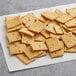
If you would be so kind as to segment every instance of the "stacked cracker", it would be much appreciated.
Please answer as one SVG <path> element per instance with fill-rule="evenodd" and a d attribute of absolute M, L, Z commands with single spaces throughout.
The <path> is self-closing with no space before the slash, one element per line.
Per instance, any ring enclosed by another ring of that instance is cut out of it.
<path fill-rule="evenodd" d="M 71 9 L 66 9 L 66 13 L 63 12 L 57 9 L 53 12 L 51 10 L 47 10 L 41 13 L 41 14 L 40 18 L 38 18 L 32 13 L 28 13 L 27 15 L 23 16 L 7 17 L 5 19 L 6 26 L 7 28 L 7 32 L 8 46 L 10 55 L 14 55 L 22 61 L 23 63 L 28 64 L 40 57 L 45 56 L 49 51 L 49 53 L 51 57 L 51 58 L 60 57 L 64 55 L 64 52 L 76 52 L 76 8 L 69 8 Z"/>

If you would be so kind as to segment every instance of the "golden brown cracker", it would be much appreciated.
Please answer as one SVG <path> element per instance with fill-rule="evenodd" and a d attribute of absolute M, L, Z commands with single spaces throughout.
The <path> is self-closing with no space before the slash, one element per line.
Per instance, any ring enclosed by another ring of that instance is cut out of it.
<path fill-rule="evenodd" d="M 24 52 L 25 50 L 26 52 L 26 45 L 19 42 L 17 42 L 9 44 L 9 51 L 11 55 L 19 54 Z"/>
<path fill-rule="evenodd" d="M 39 21 L 36 21 L 35 24 L 29 27 L 29 30 L 33 32 L 38 33 L 42 31 L 42 28 L 43 30 L 45 26 L 43 25 L 45 24 Z"/>
<path fill-rule="evenodd" d="M 60 16 L 56 18 L 56 22 L 57 21 L 61 23 L 64 23 L 72 19 L 72 17 L 70 15 L 66 14 L 62 15 L 60 15 Z"/>
<path fill-rule="evenodd" d="M 30 59 L 39 57 L 43 52 L 41 51 L 33 51 L 33 49 L 29 46 L 28 45 L 25 52 L 24 50 L 25 55 Z"/>
<path fill-rule="evenodd" d="M 22 35 L 22 43 L 28 44 L 28 45 L 32 44 L 33 41 L 34 43 L 34 37 L 31 37 L 27 35 L 23 34 Z"/>
<path fill-rule="evenodd" d="M 22 23 L 20 17 L 18 16 L 16 17 L 11 19 L 7 21 L 6 20 L 6 25 L 7 29 L 9 29 L 17 26 L 21 24 Z"/>
<path fill-rule="evenodd" d="M 35 13 L 29 13 L 27 14 L 23 17 L 21 19 L 23 24 L 25 24 L 25 27 L 29 27 L 33 25 L 34 24 L 36 20 L 38 20 L 37 16 L 36 18 L 34 14 Z"/>
<path fill-rule="evenodd" d="M 54 27 L 56 34 L 61 35 L 63 34 L 63 30 L 62 30 L 61 26 L 59 26 L 56 22 L 54 26 Z"/>
<path fill-rule="evenodd" d="M 61 43 L 62 47 L 61 49 L 54 52 L 51 52 L 50 54 L 52 58 L 60 57 L 64 55 L 64 44 L 61 40 L 60 45 Z"/>
<path fill-rule="evenodd" d="M 47 51 L 48 49 L 45 43 L 43 42 L 33 42 L 31 45 L 32 49 L 35 51 L 43 50 Z"/>
<path fill-rule="evenodd" d="M 68 32 L 70 33 L 66 33 L 61 37 L 63 41 L 67 48 L 70 48 L 76 45 L 76 37 L 71 33 L 73 32 Z"/>
<path fill-rule="evenodd" d="M 18 31 L 22 33 L 23 33 L 32 37 L 36 34 L 30 31 L 26 28 L 22 28 Z"/>
<path fill-rule="evenodd" d="M 72 32 L 70 31 L 76 30 L 76 28 L 74 27 L 70 28 L 68 27 L 64 24 L 60 24 L 60 26 L 61 26 L 68 32 Z"/>
<path fill-rule="evenodd" d="M 66 26 L 69 27 L 76 27 L 76 18 L 73 19 L 65 23 Z"/>
<path fill-rule="evenodd" d="M 15 31 L 20 29 L 25 26 L 21 25 L 23 24 L 20 25 L 7 30 L 9 32 Z"/>
<path fill-rule="evenodd" d="M 65 47 L 65 52 L 74 53 L 76 53 L 76 46 L 69 48 Z"/>
<path fill-rule="evenodd" d="M 53 52 L 57 50 L 61 49 L 60 41 L 58 39 L 54 37 L 51 38 L 47 39 L 46 38 L 46 43 L 48 48 L 50 52 Z"/>
<path fill-rule="evenodd" d="M 46 18 L 50 20 L 52 20 L 56 19 L 57 16 L 58 18 L 58 15 L 54 12 L 49 11 L 51 10 L 47 10 L 43 12 L 42 11 L 41 15 Z"/>
<path fill-rule="evenodd" d="M 56 23 L 50 22 L 46 27 L 45 29 L 51 33 L 55 34 L 54 26 L 55 24 Z"/>
<path fill-rule="evenodd" d="M 41 32 L 41 33 L 45 38 L 49 38 L 50 36 L 50 32 L 49 32 L 45 29 L 44 28 Z"/>
<path fill-rule="evenodd" d="M 26 56 L 24 55 L 26 54 L 19 54 L 15 56 L 25 64 L 28 64 L 36 60 L 36 58 L 30 59 Z"/>
<path fill-rule="evenodd" d="M 13 31 L 15 32 L 11 32 L 7 33 L 7 36 L 9 43 L 17 41 L 20 41 L 21 40 L 21 36 L 18 31 Z"/>

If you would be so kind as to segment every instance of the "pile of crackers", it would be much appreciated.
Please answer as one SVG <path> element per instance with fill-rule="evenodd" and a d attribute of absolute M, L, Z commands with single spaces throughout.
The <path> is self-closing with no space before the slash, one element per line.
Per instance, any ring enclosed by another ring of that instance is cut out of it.
<path fill-rule="evenodd" d="M 6 16 L 5 21 L 7 32 L 7 36 L 6 34 L 8 42 L 7 48 L 8 47 L 9 49 L 9 53 L 11 56 L 15 56 L 25 64 L 28 64 L 36 60 L 36 59 L 47 55 L 48 52 L 51 58 L 53 58 L 61 57 L 65 54 L 63 53 L 66 52 L 75 53 L 76 51 L 76 8 L 69 8 L 64 12 L 60 11 L 62 10 L 56 9 L 55 11 L 47 10 L 46 10 L 42 12 L 40 17 L 36 17 L 34 13 L 27 13 L 26 15 L 22 16 L 7 17 Z"/>

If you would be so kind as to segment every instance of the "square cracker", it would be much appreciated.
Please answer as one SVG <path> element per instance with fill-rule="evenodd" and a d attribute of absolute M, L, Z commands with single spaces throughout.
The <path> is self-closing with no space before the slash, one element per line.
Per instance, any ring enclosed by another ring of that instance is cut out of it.
<path fill-rule="evenodd" d="M 61 36 L 63 37 L 61 37 L 63 41 L 67 48 L 72 48 L 70 47 L 76 46 L 76 37 L 71 33 L 73 32 L 68 32 L 70 33 L 65 33 L 65 34 Z"/>
<path fill-rule="evenodd" d="M 30 26 L 29 29 L 31 31 L 37 33 L 41 32 L 44 27 L 46 27 L 43 25 L 45 24 L 40 21 L 37 21 L 33 24 L 35 25 Z"/>
<path fill-rule="evenodd" d="M 49 32 L 45 29 L 44 29 L 40 32 L 45 38 L 49 38 L 50 36 L 50 32 Z"/>
<path fill-rule="evenodd" d="M 18 16 L 16 17 L 11 19 L 7 21 L 6 20 L 6 25 L 7 29 L 15 27 L 21 24 L 22 23 L 20 17 Z"/>
<path fill-rule="evenodd" d="M 74 53 L 76 53 L 76 46 L 69 48 L 68 49 L 65 45 L 65 52 Z"/>
<path fill-rule="evenodd" d="M 15 32 L 11 32 L 7 33 L 7 36 L 9 43 L 17 41 L 20 41 L 21 40 L 21 36 L 18 31 L 13 31 Z"/>
<path fill-rule="evenodd" d="M 56 34 L 60 35 L 64 34 L 62 29 L 61 26 L 60 26 L 56 23 L 54 26 L 54 27 Z"/>
<path fill-rule="evenodd" d="M 60 15 L 60 16 L 56 18 L 56 22 L 57 21 L 61 23 L 64 23 L 72 19 L 72 17 L 70 15 L 66 14 L 62 15 Z"/>
<path fill-rule="evenodd" d="M 54 26 L 55 24 L 56 23 L 50 22 L 46 27 L 45 29 L 51 33 L 55 34 Z"/>
<path fill-rule="evenodd" d="M 29 35 L 22 34 L 22 43 L 28 44 L 29 45 L 33 43 L 34 41 L 34 37 L 30 37 Z"/>
<path fill-rule="evenodd" d="M 45 41 L 45 37 L 44 36 L 40 34 L 36 34 L 35 39 L 35 41 L 41 41 L 39 42 Z"/>
<path fill-rule="evenodd" d="M 21 16 L 22 23 L 26 24 L 29 20 L 33 20 L 35 17 L 34 13 L 29 13 L 27 14 L 22 17 Z"/>
<path fill-rule="evenodd" d="M 18 31 L 22 33 L 23 33 L 32 37 L 36 34 L 30 31 L 26 28 L 22 28 Z"/>
<path fill-rule="evenodd" d="M 61 26 L 68 32 L 75 30 L 76 30 L 76 27 L 74 27 L 70 28 L 65 25 L 66 24 L 60 24 L 60 26 Z"/>
<path fill-rule="evenodd" d="M 45 43 L 43 42 L 33 42 L 31 45 L 32 49 L 35 51 L 43 50 L 47 51 L 48 49 Z"/>
<path fill-rule="evenodd" d="M 26 56 L 24 55 L 26 54 L 19 54 L 15 56 L 25 64 L 28 64 L 36 60 L 36 58 L 30 59 Z"/>
<path fill-rule="evenodd" d="M 65 23 L 66 26 L 69 27 L 76 27 L 76 18 L 73 19 Z"/>
<path fill-rule="evenodd" d="M 38 51 L 36 52 L 35 50 L 34 54 L 35 58 L 41 57 L 46 55 L 46 52 L 44 51 Z"/>
<path fill-rule="evenodd" d="M 48 47 L 50 52 L 53 52 L 58 50 L 62 48 L 61 47 L 59 39 L 55 38 L 57 37 L 51 37 L 53 38 L 46 39 L 46 41 L 47 47 Z"/>
<path fill-rule="evenodd" d="M 61 49 L 54 52 L 51 52 L 50 54 L 52 58 L 59 57 L 63 56 L 64 52 L 64 45 L 62 41 L 59 43 L 63 46 L 62 47 Z"/>
<path fill-rule="evenodd" d="M 25 24 L 25 27 L 29 27 L 33 25 L 34 24 L 36 20 L 37 20 L 39 19 L 35 17 L 34 13 L 29 13 L 27 14 L 23 17 L 21 19 L 23 24 Z"/>
<path fill-rule="evenodd" d="M 56 19 L 57 16 L 58 18 L 58 15 L 54 12 L 49 11 L 51 10 L 47 10 L 43 12 L 42 11 L 41 15 L 46 18 L 50 20 L 52 20 Z"/>
<path fill-rule="evenodd" d="M 10 32 L 15 31 L 20 29 L 25 26 L 22 25 L 21 23 L 21 25 L 11 28 L 6 31 Z"/>
<path fill-rule="evenodd" d="M 19 42 L 17 42 L 9 44 L 9 51 L 11 55 L 20 54 L 20 53 L 24 53 L 25 50 L 26 52 L 26 45 Z"/>
<path fill-rule="evenodd" d="M 37 19 L 35 20 L 29 20 L 25 25 L 25 27 L 29 28 L 29 27 L 34 25 L 35 21 L 37 21 Z"/>
<path fill-rule="evenodd" d="M 73 17 L 76 17 L 76 8 L 70 8 L 66 9 L 66 12 Z"/>
<path fill-rule="evenodd" d="M 43 51 L 33 51 L 33 49 L 29 46 L 28 45 L 25 52 L 24 50 L 25 55 L 30 59 L 40 57 L 38 56 L 42 55 Z"/>

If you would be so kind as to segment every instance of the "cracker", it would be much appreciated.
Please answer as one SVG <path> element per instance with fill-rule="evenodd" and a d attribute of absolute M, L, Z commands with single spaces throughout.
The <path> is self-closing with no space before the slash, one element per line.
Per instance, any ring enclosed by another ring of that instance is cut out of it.
<path fill-rule="evenodd" d="M 68 32 L 63 26 L 64 26 L 64 24 L 60 24 L 60 25 L 62 28 L 64 34 Z"/>
<path fill-rule="evenodd" d="M 47 54 L 43 52 L 45 51 L 35 51 L 34 54 L 35 59 L 36 58 L 41 57 L 46 55 Z"/>
<path fill-rule="evenodd" d="M 51 21 L 48 25 L 48 27 L 47 25 L 45 29 L 51 33 L 55 34 L 54 25 L 56 24 L 52 22 Z"/>
<path fill-rule="evenodd" d="M 35 21 L 36 20 L 32 20 L 28 21 L 25 25 L 25 27 L 29 28 L 29 27 L 34 25 Z"/>
<path fill-rule="evenodd" d="M 49 11 L 51 10 L 47 10 L 43 12 L 42 13 L 41 15 L 46 18 L 50 20 L 53 20 L 57 18 L 59 16 L 54 12 Z"/>
<path fill-rule="evenodd" d="M 41 32 L 41 33 L 45 38 L 49 38 L 50 36 L 50 32 L 46 31 L 48 30 L 43 29 Z"/>
<path fill-rule="evenodd" d="M 74 27 L 70 28 L 68 27 L 64 24 L 60 24 L 60 26 L 61 26 L 68 32 L 75 30 L 76 30 L 76 28 Z"/>
<path fill-rule="evenodd" d="M 35 14 L 33 13 L 29 13 L 27 14 L 22 18 L 25 18 L 32 19 L 36 18 Z"/>
<path fill-rule="evenodd" d="M 9 29 L 17 26 L 21 24 L 22 23 L 19 16 L 16 17 L 11 19 L 7 21 L 6 20 L 6 25 L 7 29 Z"/>
<path fill-rule="evenodd" d="M 66 26 L 69 27 L 76 27 L 76 18 L 73 19 L 65 23 Z"/>
<path fill-rule="evenodd" d="M 11 32 L 7 33 L 7 36 L 9 43 L 17 41 L 20 41 L 21 39 L 21 34 L 20 36 L 19 32 L 15 31 L 13 32 Z"/>
<path fill-rule="evenodd" d="M 43 52 L 41 51 L 36 51 L 38 52 L 31 50 L 33 49 L 29 46 L 28 45 L 26 51 L 24 51 L 25 55 L 30 59 L 39 57 Z"/>
<path fill-rule="evenodd" d="M 57 24 L 55 24 L 54 27 L 56 34 L 61 35 L 63 34 L 63 30 L 62 30 L 61 26 L 60 26 Z"/>
<path fill-rule="evenodd" d="M 36 34 L 35 39 L 35 41 L 45 41 L 45 37 L 44 36 L 40 34 Z"/>
<path fill-rule="evenodd" d="M 71 33 L 73 32 L 68 32 L 70 33 L 65 33 L 65 34 L 61 36 L 63 37 L 61 37 L 63 41 L 67 48 L 70 48 L 76 45 L 76 37 Z"/>
<path fill-rule="evenodd" d="M 57 50 L 61 49 L 60 41 L 56 38 L 54 37 L 52 38 L 46 39 L 46 43 L 48 48 L 50 52 L 53 52 Z"/>
<path fill-rule="evenodd" d="M 36 58 L 30 59 L 26 56 L 24 55 L 26 54 L 19 54 L 15 56 L 25 64 L 28 64 L 36 60 Z"/>
<path fill-rule="evenodd" d="M 22 19 L 22 23 L 25 24 L 26 27 L 32 26 L 34 23 L 36 19 L 37 21 L 37 19 L 34 14 L 35 13 L 28 13 L 28 14 L 21 18 Z"/>
<path fill-rule="evenodd" d="M 70 8 L 66 9 L 66 12 L 73 17 L 76 17 L 76 8 Z"/>
<path fill-rule="evenodd" d="M 32 44 L 33 41 L 34 43 L 34 37 L 31 37 L 27 35 L 23 34 L 22 35 L 22 43 L 28 44 L 28 45 Z"/>
<path fill-rule="evenodd" d="M 10 32 L 18 30 L 23 27 L 24 27 L 22 24 L 21 25 L 14 27 L 10 29 L 8 29 L 8 32 Z"/>
<path fill-rule="evenodd" d="M 64 46 L 63 42 L 60 42 L 62 46 L 62 48 L 61 49 L 54 52 L 51 52 L 50 54 L 52 58 L 60 57 L 64 55 Z"/>
<path fill-rule="evenodd" d="M 36 21 L 35 24 L 29 27 L 29 30 L 33 32 L 37 33 L 41 32 L 44 27 L 46 27 L 43 25 L 45 24 L 39 21 Z"/>
<path fill-rule="evenodd" d="M 69 48 L 66 47 L 65 49 L 65 52 L 74 53 L 76 53 L 76 46 Z"/>
<path fill-rule="evenodd" d="M 9 51 L 11 55 L 19 54 L 24 52 L 25 50 L 26 52 L 26 45 L 19 42 L 17 42 L 9 44 Z"/>
<path fill-rule="evenodd" d="M 18 31 L 22 33 L 23 33 L 32 37 L 36 34 L 30 31 L 26 28 L 22 28 Z"/>
<path fill-rule="evenodd" d="M 48 49 L 45 43 L 43 42 L 33 42 L 31 45 L 32 49 L 36 51 L 43 50 L 47 51 Z"/>
<path fill-rule="evenodd" d="M 56 18 L 56 22 L 57 21 L 61 23 L 64 23 L 72 19 L 72 17 L 70 15 L 66 14 L 62 15 L 60 15 L 60 16 Z"/>

